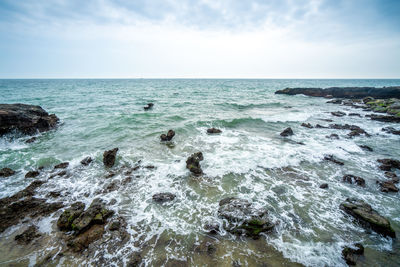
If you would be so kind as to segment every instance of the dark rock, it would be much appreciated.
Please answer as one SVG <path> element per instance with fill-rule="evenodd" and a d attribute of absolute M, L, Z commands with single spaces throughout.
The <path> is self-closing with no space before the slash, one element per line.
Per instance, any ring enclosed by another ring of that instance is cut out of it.
<path fill-rule="evenodd" d="M 246 200 L 238 198 L 231 197 L 220 200 L 219 205 L 218 216 L 223 219 L 225 219 L 227 223 L 224 226 L 226 230 L 232 233 L 240 235 L 245 235 L 257 238 L 261 232 L 269 232 L 274 228 L 274 224 L 269 220 L 268 215 L 268 211 L 265 209 L 257 209 L 251 204 Z"/>
<path fill-rule="evenodd" d="M 121 226 L 121 222 L 118 220 L 113 220 L 110 224 L 109 229 L 110 231 L 114 231 L 119 230 Z"/>
<path fill-rule="evenodd" d="M 54 169 L 64 169 L 68 167 L 69 166 L 69 162 L 64 162 L 62 163 L 61 163 L 57 165 L 54 166 Z"/>
<path fill-rule="evenodd" d="M 42 235 L 38 232 L 38 228 L 36 226 L 30 225 L 32 226 L 29 226 L 27 230 L 26 230 L 21 234 L 15 236 L 15 241 L 19 242 L 18 243 L 27 245 L 28 244 L 35 239 L 41 236 Z"/>
<path fill-rule="evenodd" d="M 104 225 L 94 224 L 96 225 L 91 225 L 86 231 L 82 232 L 73 239 L 69 240 L 70 241 L 66 244 L 75 252 L 79 252 L 83 250 L 89 246 L 89 245 L 95 241 L 100 239 L 103 235 L 104 231 Z"/>
<path fill-rule="evenodd" d="M 358 126 L 354 125 L 344 124 L 346 125 L 336 124 L 331 124 L 330 123 L 329 128 L 334 129 L 346 130 L 350 130 L 351 131 L 348 135 L 351 137 L 356 136 L 363 134 L 369 137 L 370 135 L 364 130 Z"/>
<path fill-rule="evenodd" d="M 103 162 L 106 167 L 109 168 L 113 167 L 115 163 L 117 151 L 119 150 L 118 148 L 114 148 L 114 149 L 106 151 L 103 154 Z"/>
<path fill-rule="evenodd" d="M 393 180 L 395 182 L 399 181 L 398 180 L 398 177 L 397 176 L 394 172 L 386 171 L 385 174 L 386 177 Z"/>
<path fill-rule="evenodd" d="M 365 186 L 365 180 L 363 178 L 356 176 L 347 174 L 343 176 L 342 181 L 345 182 L 352 184 L 354 183 L 360 186 Z"/>
<path fill-rule="evenodd" d="M 361 244 L 358 243 L 353 245 L 357 248 L 356 249 L 349 247 L 344 247 L 342 251 L 342 256 L 348 265 L 356 265 L 356 263 L 360 255 L 362 255 L 364 252 L 364 248 L 362 244 Z"/>
<path fill-rule="evenodd" d="M 395 128 L 391 127 L 384 127 L 386 128 L 382 128 L 382 131 L 392 134 L 396 135 L 400 135 L 400 130 L 396 130 Z"/>
<path fill-rule="evenodd" d="M 302 123 L 301 125 L 302 127 L 311 128 L 309 129 L 314 128 L 310 123 Z"/>
<path fill-rule="evenodd" d="M 28 139 L 24 142 L 27 143 L 32 143 L 36 141 L 37 139 L 37 137 L 33 137 Z"/>
<path fill-rule="evenodd" d="M 358 113 L 349 113 L 348 116 L 355 116 L 360 117 L 362 116 Z"/>
<path fill-rule="evenodd" d="M 382 216 L 376 211 L 368 204 L 362 200 L 352 198 L 348 198 L 347 200 L 340 205 L 340 207 L 343 211 L 357 219 L 363 226 L 371 228 L 375 231 L 385 236 L 396 237 L 395 232 L 391 226 L 389 220 Z"/>
<path fill-rule="evenodd" d="M 136 267 L 140 266 L 140 265 L 142 262 L 142 258 L 139 252 L 134 252 L 133 254 L 129 256 L 129 260 L 127 264 L 127 267 Z"/>
<path fill-rule="evenodd" d="M 328 136 L 325 137 L 330 139 L 334 139 L 338 140 L 339 138 L 340 137 L 336 134 L 332 134 Z"/>
<path fill-rule="evenodd" d="M 346 115 L 346 113 L 339 111 L 335 112 L 331 112 L 331 113 L 333 116 L 342 117 Z"/>
<path fill-rule="evenodd" d="M 334 163 L 340 165 L 344 165 L 344 163 L 336 159 L 335 158 L 333 155 L 326 155 L 324 158 L 324 160 L 333 162 Z"/>
<path fill-rule="evenodd" d="M 331 119 L 320 119 L 321 121 L 332 122 L 334 121 Z"/>
<path fill-rule="evenodd" d="M 39 171 L 30 171 L 25 174 L 25 178 L 32 178 L 36 177 L 40 174 Z"/>
<path fill-rule="evenodd" d="M 370 117 L 371 120 L 374 120 L 383 122 L 387 122 L 400 123 L 400 117 L 396 116 L 377 115 L 373 114 Z"/>
<path fill-rule="evenodd" d="M 287 128 L 280 133 L 281 136 L 285 137 L 290 136 L 294 134 L 291 128 L 289 127 Z"/>
<path fill-rule="evenodd" d="M 372 152 L 374 150 L 372 148 L 366 145 L 360 145 L 358 146 L 364 150 Z"/>
<path fill-rule="evenodd" d="M 104 188 L 103 193 L 109 193 L 114 191 L 118 189 L 119 188 L 119 184 L 117 180 L 116 182 L 115 180 L 111 182 L 105 187 L 105 190 Z"/>
<path fill-rule="evenodd" d="M 175 136 L 175 132 L 173 130 L 169 130 L 166 135 L 164 134 L 160 135 L 161 142 L 162 141 L 171 141 L 174 136 Z"/>
<path fill-rule="evenodd" d="M 320 185 L 320 188 L 323 189 L 327 189 L 329 187 L 327 183 L 324 183 Z"/>
<path fill-rule="evenodd" d="M 318 124 L 314 127 L 316 128 L 320 128 L 325 129 L 323 128 L 328 128 L 328 127 L 320 125 L 321 124 Z"/>
<path fill-rule="evenodd" d="M 326 103 L 338 104 L 342 104 L 342 100 L 338 99 L 334 99 L 334 100 L 327 101 Z"/>
<path fill-rule="evenodd" d="M 362 102 L 365 104 L 374 100 L 374 98 L 369 96 L 368 96 L 364 98 L 363 97 Z"/>
<path fill-rule="evenodd" d="M 216 234 L 218 233 L 220 229 L 220 225 L 216 222 L 211 222 L 207 223 L 204 227 L 204 228 L 208 233 L 212 234 Z"/>
<path fill-rule="evenodd" d="M 198 176 L 202 174 L 203 174 L 203 172 L 200 165 L 200 161 L 204 160 L 202 152 L 198 152 L 193 154 L 186 160 L 186 168 L 195 175 Z"/>
<path fill-rule="evenodd" d="M 16 172 L 13 170 L 9 168 L 4 168 L 0 169 L 0 177 L 8 177 L 14 175 Z"/>
<path fill-rule="evenodd" d="M 158 194 L 154 194 L 152 198 L 154 202 L 162 203 L 174 200 L 176 196 L 175 194 L 169 193 L 156 193 Z"/>
<path fill-rule="evenodd" d="M 47 197 L 57 198 L 57 197 L 61 196 L 61 193 L 57 191 L 52 191 L 48 193 Z"/>
<path fill-rule="evenodd" d="M 144 110 L 148 110 L 153 108 L 152 107 L 155 105 L 152 103 L 148 103 L 144 108 Z"/>
<path fill-rule="evenodd" d="M 394 181 L 386 181 L 382 182 L 378 181 L 378 183 L 380 186 L 380 191 L 383 192 L 387 193 L 390 192 L 397 192 L 400 190 L 395 186 L 394 182 L 395 183 Z"/>
<path fill-rule="evenodd" d="M 70 208 L 66 209 L 60 216 L 57 222 L 57 225 L 60 230 L 64 231 L 68 231 L 72 230 L 72 224 L 74 220 L 80 216 L 83 212 L 85 208 L 85 204 L 81 202 L 77 202 L 72 204 Z"/>
<path fill-rule="evenodd" d="M 153 169 L 157 168 L 153 165 L 148 165 L 143 168 L 149 169 Z"/>
<path fill-rule="evenodd" d="M 215 128 L 209 128 L 208 130 L 207 128 L 207 133 L 210 134 L 216 134 L 221 133 L 223 132 L 219 129 Z"/>
<path fill-rule="evenodd" d="M 387 159 L 379 159 L 376 161 L 384 165 L 390 166 L 390 168 L 395 168 L 400 169 L 400 162 L 399 160 L 391 159 L 385 158 Z"/>
<path fill-rule="evenodd" d="M 88 157 L 86 157 L 83 159 L 82 159 L 80 163 L 85 166 L 89 165 L 93 160 L 89 155 Z"/>
<path fill-rule="evenodd" d="M 331 95 L 336 98 L 356 98 L 360 99 L 368 96 L 378 98 L 400 98 L 400 87 L 385 87 L 381 88 L 369 87 L 332 87 L 324 89 L 320 88 L 288 88 L 281 90 L 275 92 L 275 94 L 283 94 L 292 95 L 303 94 L 309 96 L 320 97 L 324 97 L 328 95 Z"/>
<path fill-rule="evenodd" d="M 47 131 L 54 128 L 57 124 L 59 120 L 56 115 L 52 114 L 50 115 L 44 110 L 39 106 L 30 105 L 22 104 L 0 104 L 0 136 L 14 131 L 18 131 L 24 134 L 33 134 L 37 132 L 42 132 Z"/>
<path fill-rule="evenodd" d="M 379 169 L 383 171 L 391 171 L 392 167 L 391 165 L 383 164 L 379 166 Z"/>

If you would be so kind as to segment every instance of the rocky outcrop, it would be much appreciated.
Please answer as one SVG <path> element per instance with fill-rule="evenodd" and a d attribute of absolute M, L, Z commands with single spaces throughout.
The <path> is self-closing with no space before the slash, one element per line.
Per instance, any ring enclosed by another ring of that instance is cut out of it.
<path fill-rule="evenodd" d="M 30 225 L 32 226 L 29 226 L 27 230 L 26 230 L 22 233 L 18 235 L 16 235 L 14 239 L 20 244 L 22 244 L 26 245 L 30 243 L 35 239 L 41 236 L 42 235 L 38 232 L 38 228 L 36 226 Z"/>
<path fill-rule="evenodd" d="M 378 115 L 373 114 L 369 116 L 371 120 L 374 120 L 383 122 L 387 122 L 400 123 L 400 117 L 398 116 L 394 116 Z"/>
<path fill-rule="evenodd" d="M 34 133 L 47 131 L 54 128 L 57 124 L 59 120 L 56 115 L 52 114 L 49 115 L 46 111 L 39 106 L 30 105 L 22 104 L 0 104 L 0 136 L 11 132 L 16 131 L 20 132 L 24 134 L 34 134 Z"/>
<path fill-rule="evenodd" d="M 219 129 L 215 128 L 209 128 L 208 130 L 207 128 L 207 133 L 210 134 L 218 134 L 223 132 Z"/>
<path fill-rule="evenodd" d="M 302 127 L 311 128 L 309 129 L 314 128 L 310 123 L 302 123 L 301 125 Z"/>
<path fill-rule="evenodd" d="M 342 179 L 343 182 L 347 182 L 348 183 L 353 184 L 353 183 L 364 187 L 365 185 L 365 180 L 362 178 L 357 176 L 346 174 L 348 175 L 344 175 Z"/>
<path fill-rule="evenodd" d="M 400 85 L 395 87 L 385 87 L 381 88 L 369 87 L 332 87 L 324 89 L 320 88 L 288 88 L 281 90 L 276 91 L 275 94 L 281 94 L 294 95 L 301 94 L 309 96 L 318 97 L 325 97 L 329 95 L 336 98 L 357 98 L 359 99 L 367 97 L 382 98 L 382 99 L 393 98 L 400 98 Z"/>
<path fill-rule="evenodd" d="M 342 117 L 346 115 L 346 113 L 339 111 L 335 111 L 337 112 L 331 112 L 331 113 L 333 116 Z"/>
<path fill-rule="evenodd" d="M 175 136 L 175 132 L 172 130 L 170 130 L 166 133 L 168 134 L 161 134 L 160 137 L 161 141 L 171 141 L 174 136 Z"/>
<path fill-rule="evenodd" d="M 85 208 L 85 204 L 81 202 L 76 202 L 71 205 L 70 208 L 66 209 L 60 216 L 57 222 L 57 226 L 60 230 L 65 231 L 71 231 L 72 229 L 72 224 L 76 218 L 80 216 L 83 212 Z"/>
<path fill-rule="evenodd" d="M 25 174 L 25 178 L 32 178 L 37 177 L 40 173 L 39 171 L 35 170 L 31 171 L 30 171 Z"/>
<path fill-rule="evenodd" d="M 354 246 L 355 248 L 348 247 L 344 247 L 342 251 L 342 256 L 348 265 L 356 265 L 357 262 L 359 257 L 364 253 L 364 248 L 362 244 L 358 243 L 354 244 Z"/>
<path fill-rule="evenodd" d="M 350 137 L 358 136 L 362 134 L 368 137 L 370 137 L 370 134 L 369 134 L 364 130 L 358 126 L 354 125 L 344 124 L 345 125 L 339 124 L 330 124 L 329 127 L 331 129 L 346 130 L 350 130 L 350 133 L 347 135 Z"/>
<path fill-rule="evenodd" d="M 292 129 L 289 127 L 287 128 L 280 133 L 280 136 L 286 137 L 290 136 L 294 134 Z"/>
<path fill-rule="evenodd" d="M 105 167 L 110 168 L 114 166 L 116 158 L 116 155 L 119 149 L 118 148 L 114 148 L 114 149 L 106 151 L 103 154 L 103 162 L 105 166 Z"/>
<path fill-rule="evenodd" d="M 348 198 L 346 201 L 339 205 L 342 210 L 356 219 L 365 227 L 370 228 L 379 233 L 385 236 L 396 237 L 395 232 L 391 226 L 389 220 L 381 215 L 376 211 L 368 204 L 362 200 L 352 198 Z"/>
<path fill-rule="evenodd" d="M 378 167 L 382 170 L 387 171 L 391 171 L 392 168 L 399 169 L 400 169 L 400 160 L 391 159 L 385 158 L 387 159 L 379 159 L 376 161 L 382 164 Z"/>
<path fill-rule="evenodd" d="M 0 169 L 0 177 L 7 177 L 11 176 L 15 174 L 15 171 L 9 168 L 4 168 Z"/>
<path fill-rule="evenodd" d="M 387 193 L 392 192 L 397 192 L 400 190 L 396 187 L 395 183 L 396 182 L 392 180 L 390 181 L 380 181 L 376 182 L 378 183 L 380 187 L 380 191 L 383 192 Z"/>
<path fill-rule="evenodd" d="M 229 232 L 234 234 L 252 236 L 250 237 L 257 238 L 261 232 L 269 232 L 274 228 L 274 224 L 270 220 L 268 217 L 268 211 L 265 209 L 257 209 L 250 203 L 247 200 L 233 197 L 229 197 L 221 200 L 219 204 L 218 216 L 225 220 L 224 228 Z"/>
<path fill-rule="evenodd" d="M 64 169 L 68 167 L 69 166 L 69 162 L 63 162 L 54 166 L 54 169 Z"/>
<path fill-rule="evenodd" d="M 176 196 L 175 194 L 169 193 L 157 193 L 152 196 L 153 201 L 160 203 L 162 203 L 174 200 Z"/>
<path fill-rule="evenodd" d="M 80 163 L 85 166 L 89 165 L 93 160 L 94 159 L 89 156 L 88 156 L 86 157 L 83 159 L 82 159 Z"/>
<path fill-rule="evenodd" d="M 392 134 L 396 135 L 400 135 L 400 130 L 396 130 L 395 128 L 391 127 L 384 127 L 386 128 L 382 128 L 382 131 Z"/>
<path fill-rule="evenodd" d="M 203 172 L 200 165 L 200 161 L 204 160 L 202 152 L 198 152 L 193 154 L 186 160 L 186 168 L 193 174 L 197 176 L 198 176 L 204 173 Z"/>

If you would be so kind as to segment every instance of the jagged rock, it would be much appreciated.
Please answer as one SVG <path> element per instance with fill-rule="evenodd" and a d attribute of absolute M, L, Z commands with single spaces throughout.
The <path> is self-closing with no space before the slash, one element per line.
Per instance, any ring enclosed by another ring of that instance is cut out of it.
<path fill-rule="evenodd" d="M 393 179 L 391 180 L 395 183 L 398 183 L 399 181 L 399 179 L 397 175 L 393 172 L 387 171 L 386 173 L 385 171 L 385 176 L 390 179 Z"/>
<path fill-rule="evenodd" d="M 152 107 L 155 105 L 152 103 L 148 103 L 144 108 L 144 110 L 148 110 L 153 108 Z"/>
<path fill-rule="evenodd" d="M 343 176 L 342 181 L 345 182 L 352 184 L 354 183 L 360 186 L 365 186 L 365 180 L 363 178 L 356 176 L 347 174 Z"/>
<path fill-rule="evenodd" d="M 226 230 L 232 233 L 240 235 L 245 235 L 257 238 L 261 232 L 269 232 L 274 228 L 274 224 L 269 220 L 268 215 L 268 211 L 265 209 L 257 209 L 253 207 L 253 205 L 244 199 L 231 197 L 220 200 L 219 205 L 218 216 L 223 219 L 225 219 L 227 223 L 223 226 Z"/>
<path fill-rule="evenodd" d="M 216 234 L 218 233 L 220 229 L 220 225 L 216 222 L 211 222 L 207 223 L 204 227 L 204 228 L 208 233 L 212 234 Z"/>
<path fill-rule="evenodd" d="M 219 129 L 215 128 L 209 128 L 208 130 L 207 128 L 207 133 L 210 134 L 216 134 L 221 133 L 223 132 Z"/>
<path fill-rule="evenodd" d="M 193 154 L 186 160 L 186 168 L 195 175 L 198 176 L 202 174 L 203 174 L 203 172 L 200 165 L 200 161 L 204 160 L 202 152 L 198 152 Z"/>
<path fill-rule="evenodd" d="M 385 182 L 378 181 L 378 183 L 380 186 L 380 191 L 383 192 L 387 193 L 390 192 L 397 192 L 400 190 L 395 186 L 394 182 L 395 183 L 394 181 L 383 181 Z"/>
<path fill-rule="evenodd" d="M 327 189 L 329 187 L 327 183 L 324 183 L 320 185 L 320 188 L 323 189 Z"/>
<path fill-rule="evenodd" d="M 36 226 L 30 225 L 27 230 L 20 234 L 15 236 L 14 240 L 21 244 L 28 244 L 35 239 L 41 236 L 42 235 L 38 232 L 38 228 Z"/>
<path fill-rule="evenodd" d="M 358 136 L 362 134 L 363 134 L 368 137 L 370 136 L 367 132 L 358 126 L 354 125 L 344 124 L 346 125 L 336 124 L 331 124 L 330 123 L 329 128 L 334 129 L 346 130 L 350 130 L 351 131 L 348 135 L 349 137 Z"/>
<path fill-rule="evenodd" d="M 36 141 L 37 139 L 37 137 L 32 137 L 28 139 L 24 142 L 27 143 L 32 143 Z"/>
<path fill-rule="evenodd" d="M 346 113 L 339 111 L 335 112 L 331 112 L 331 113 L 333 116 L 342 117 L 346 115 Z"/>
<path fill-rule="evenodd" d="M 374 150 L 372 148 L 366 145 L 360 145 L 358 146 L 364 150 L 372 152 Z"/>
<path fill-rule="evenodd" d="M 330 139 L 334 139 L 338 140 L 339 138 L 340 137 L 336 134 L 332 134 L 328 136 L 325 136 L 325 137 Z"/>
<path fill-rule="evenodd" d="M 34 170 L 36 171 L 30 171 L 25 174 L 25 178 L 32 178 L 37 177 L 40 173 L 41 172 Z"/>
<path fill-rule="evenodd" d="M 311 128 L 309 129 L 314 128 L 310 123 L 302 123 L 301 125 L 302 127 Z"/>
<path fill-rule="evenodd" d="M 164 134 L 160 135 L 161 142 L 162 141 L 171 141 L 174 136 L 175 136 L 175 132 L 173 130 L 169 130 L 166 135 Z"/>
<path fill-rule="evenodd" d="M 356 263 L 360 255 L 362 255 L 364 252 L 364 248 L 362 244 L 358 243 L 354 244 L 354 246 L 356 249 L 349 247 L 344 247 L 342 251 L 342 256 L 348 265 L 356 265 Z"/>
<path fill-rule="evenodd" d="M 83 250 L 89 246 L 90 244 L 99 239 L 103 236 L 104 230 L 104 225 L 96 224 L 95 225 L 91 225 L 88 229 L 83 232 L 82 232 L 73 239 L 69 240 L 70 241 L 66 244 L 75 252 L 79 252 Z"/>
<path fill-rule="evenodd" d="M 324 155 L 324 160 L 333 162 L 334 163 L 340 165 L 344 165 L 344 163 L 336 159 L 335 158 L 333 155 L 326 155 L 325 157 Z"/>
<path fill-rule="evenodd" d="M 39 106 L 30 105 L 22 104 L 0 104 L 0 136 L 9 133 L 13 131 L 18 131 L 24 134 L 33 134 L 37 132 L 42 132 L 47 131 L 55 127 L 59 120 L 56 115 L 52 114 L 50 115 L 43 109 Z"/>
<path fill-rule="evenodd" d="M 121 226 L 121 222 L 119 220 L 115 220 L 111 222 L 109 228 L 110 231 L 114 231 L 119 230 Z"/>
<path fill-rule="evenodd" d="M 400 135 L 400 130 L 396 130 L 395 128 L 391 127 L 384 127 L 386 128 L 382 128 L 382 131 L 392 134 L 396 135 Z"/>
<path fill-rule="evenodd" d="M 127 264 L 127 267 L 136 267 L 140 266 L 140 265 L 142 262 L 142 258 L 140 252 L 136 252 L 132 253 L 129 257 L 129 260 Z"/>
<path fill-rule="evenodd" d="M 290 136 L 294 134 L 291 128 L 289 127 L 287 128 L 280 133 L 281 136 L 285 137 Z"/>
<path fill-rule="evenodd" d="M 384 122 L 387 122 L 400 123 L 400 117 L 396 116 L 377 115 L 373 114 L 371 116 L 370 114 L 370 119 L 373 120 Z"/>
<path fill-rule="evenodd" d="M 85 166 L 89 165 L 93 160 L 89 155 L 88 157 L 86 157 L 83 159 L 82 159 L 80 163 Z"/>
<path fill-rule="evenodd" d="M 60 216 L 57 222 L 57 225 L 60 230 L 64 231 L 68 231 L 72 230 L 72 224 L 74 220 L 80 216 L 83 212 L 85 208 L 85 204 L 81 202 L 77 202 L 72 204 L 70 208 L 66 209 Z"/>
<path fill-rule="evenodd" d="M 368 204 L 362 200 L 357 199 L 353 198 L 349 198 L 339 206 L 343 211 L 357 219 L 364 227 L 370 227 L 375 231 L 385 236 L 396 237 L 395 232 L 391 226 L 389 220 L 381 215 L 376 211 Z"/>
<path fill-rule="evenodd" d="M 392 168 L 391 165 L 389 165 L 383 164 L 379 166 L 379 170 L 380 169 L 383 171 L 391 171 Z"/>
<path fill-rule="evenodd" d="M 118 148 L 114 148 L 114 149 L 106 151 L 103 154 L 103 162 L 106 167 L 109 168 L 113 167 L 115 163 L 117 151 L 119 150 Z"/>
<path fill-rule="evenodd" d="M 11 176 L 15 174 L 15 171 L 9 168 L 4 168 L 0 169 L 0 177 L 7 177 Z"/>
<path fill-rule="evenodd" d="M 64 169 L 68 167 L 69 166 L 69 162 L 64 162 L 62 163 L 61 163 L 57 165 L 54 166 L 54 169 Z"/>
<path fill-rule="evenodd" d="M 162 203 L 174 200 L 176 196 L 175 194 L 169 193 L 156 193 L 158 194 L 154 194 L 152 198 L 154 202 Z"/>
<path fill-rule="evenodd" d="M 386 169 L 384 170 L 390 171 L 391 168 L 395 168 L 400 169 L 400 161 L 398 160 L 393 159 L 389 159 L 385 158 L 387 159 L 378 159 L 377 162 L 381 163 L 383 165 L 388 167 L 390 169 Z"/>

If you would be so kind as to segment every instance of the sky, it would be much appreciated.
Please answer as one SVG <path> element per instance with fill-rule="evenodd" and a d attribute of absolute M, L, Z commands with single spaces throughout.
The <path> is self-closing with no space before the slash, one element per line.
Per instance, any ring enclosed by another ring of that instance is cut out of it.
<path fill-rule="evenodd" d="M 0 78 L 400 78 L 400 0 L 192 0 L 0 0 Z"/>

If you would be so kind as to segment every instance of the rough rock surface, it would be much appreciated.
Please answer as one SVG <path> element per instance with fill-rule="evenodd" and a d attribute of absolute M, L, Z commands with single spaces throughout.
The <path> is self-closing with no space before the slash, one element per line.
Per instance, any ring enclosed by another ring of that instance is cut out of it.
<path fill-rule="evenodd" d="M 224 228 L 228 231 L 235 234 L 241 235 L 245 235 L 253 237 L 258 237 L 261 232 L 266 232 L 270 231 L 274 228 L 274 224 L 270 221 L 268 217 L 268 213 L 266 209 L 257 209 L 253 207 L 253 205 L 244 199 L 237 198 L 231 197 L 227 197 L 229 198 L 222 199 L 219 204 L 218 216 L 225 220 Z"/>
<path fill-rule="evenodd" d="M 392 168 L 395 168 L 400 169 L 400 160 L 391 159 L 385 158 L 387 159 L 378 159 L 377 162 L 381 163 L 380 169 L 386 171 L 391 171 Z"/>
<path fill-rule="evenodd" d="M 294 134 L 292 129 L 289 127 L 287 128 L 280 133 L 281 136 L 285 137 L 290 136 Z"/>
<path fill-rule="evenodd" d="M 359 145 L 359 147 L 366 151 L 372 152 L 374 150 L 372 148 L 366 145 Z"/>
<path fill-rule="evenodd" d="M 365 186 L 365 180 L 363 178 L 356 176 L 347 174 L 343 176 L 342 181 L 345 182 L 352 184 L 356 184 L 360 186 Z"/>
<path fill-rule="evenodd" d="M 396 116 L 377 115 L 373 114 L 369 116 L 371 120 L 381 121 L 382 122 L 389 122 L 400 123 L 400 117 Z"/>
<path fill-rule="evenodd" d="M 25 174 L 25 178 L 32 178 L 37 177 L 40 173 L 40 172 L 36 170 L 34 171 L 30 171 Z"/>
<path fill-rule="evenodd" d="M 356 265 L 356 263 L 360 255 L 362 255 L 364 252 L 364 248 L 362 244 L 357 243 L 355 244 L 354 245 L 355 249 L 350 247 L 344 247 L 342 251 L 342 256 L 348 265 Z"/>
<path fill-rule="evenodd" d="M 169 193 L 157 193 L 152 196 L 152 198 L 155 202 L 162 203 L 174 200 L 176 196 L 175 194 Z"/>
<path fill-rule="evenodd" d="M 72 204 L 70 208 L 66 209 L 60 216 L 57 222 L 57 225 L 60 230 L 64 231 L 68 231 L 72 230 L 72 224 L 74 220 L 82 214 L 85 208 L 85 204 L 81 202 L 77 202 Z"/>
<path fill-rule="evenodd" d="M 207 128 L 207 133 L 212 134 L 216 134 L 221 133 L 223 132 L 219 129 L 215 128 L 209 128 L 208 130 Z"/>
<path fill-rule="evenodd" d="M 59 120 L 56 115 L 52 114 L 50 115 L 43 109 L 39 106 L 30 105 L 22 104 L 0 104 L 0 136 L 9 133 L 13 131 L 18 131 L 24 134 L 33 134 L 37 132 L 42 132 L 47 131 L 55 127 Z"/>
<path fill-rule="evenodd" d="M 38 228 L 36 226 L 30 225 L 27 230 L 20 234 L 15 236 L 15 241 L 16 241 L 21 244 L 28 244 L 35 239 L 41 236 L 42 235 L 38 232 Z"/>
<path fill-rule="evenodd" d="M 202 152 L 198 152 L 193 154 L 186 160 L 186 168 L 195 175 L 199 176 L 199 175 L 203 174 L 203 172 L 200 165 L 200 161 L 204 160 Z"/>
<path fill-rule="evenodd" d="M 331 112 L 331 113 L 333 116 L 342 117 L 346 115 L 346 113 L 339 111 L 335 112 Z"/>
<path fill-rule="evenodd" d="M 86 157 L 83 159 L 82 159 L 80 163 L 85 166 L 89 165 L 93 160 L 93 157 L 92 159 L 89 155 L 88 157 Z"/>
<path fill-rule="evenodd" d="M 309 129 L 314 128 L 310 123 L 302 123 L 301 125 L 302 127 L 311 128 Z"/>
<path fill-rule="evenodd" d="M 54 166 L 54 169 L 64 169 L 68 167 L 69 166 L 69 162 L 63 162 Z"/>
<path fill-rule="evenodd" d="M 161 142 L 162 141 L 171 141 L 174 136 L 175 136 L 175 132 L 172 130 L 170 130 L 166 133 L 168 134 L 164 134 L 160 135 Z"/>
<path fill-rule="evenodd" d="M 15 171 L 9 168 L 4 168 L 0 169 L 0 177 L 7 177 L 11 176 L 15 174 Z"/>
<path fill-rule="evenodd" d="M 375 231 L 385 236 L 396 237 L 395 232 L 391 226 L 389 220 L 381 215 L 376 211 L 368 204 L 362 200 L 357 199 L 353 198 L 347 198 L 346 201 L 340 204 L 340 209 L 357 219 L 364 227 L 370 227 Z"/>
<path fill-rule="evenodd" d="M 114 149 L 106 151 L 103 154 L 103 162 L 106 167 L 110 168 L 115 165 L 116 155 L 119 149 L 118 148 L 114 148 Z"/>
<path fill-rule="evenodd" d="M 387 193 L 390 192 L 397 192 L 400 190 L 396 187 L 395 182 L 396 181 L 386 181 L 382 182 L 378 182 L 378 183 L 380 186 L 380 191 Z"/>

